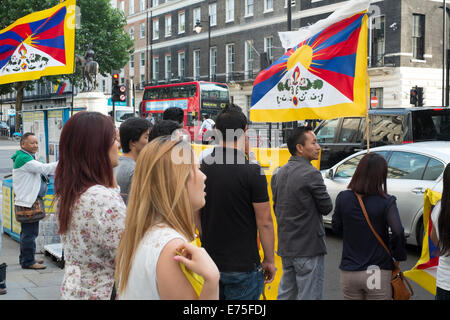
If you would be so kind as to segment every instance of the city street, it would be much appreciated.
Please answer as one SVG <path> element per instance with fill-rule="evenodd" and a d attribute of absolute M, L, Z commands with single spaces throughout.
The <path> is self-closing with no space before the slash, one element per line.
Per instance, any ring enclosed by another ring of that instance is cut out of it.
<path fill-rule="evenodd" d="M 4 262 L 8 263 L 7 278 L 8 295 L 0 296 L 0 300 L 15 300 L 30 299 L 34 300 L 59 299 L 59 286 L 62 280 L 63 272 L 49 257 L 44 257 L 47 269 L 41 271 L 29 270 L 22 270 L 18 263 L 19 244 L 10 238 L 7 234 L 3 234 L 2 249 L 0 257 L 0 263 Z M 341 256 L 342 244 L 342 240 L 330 231 L 327 231 L 327 245 L 325 287 L 324 300 L 339 300 L 343 299 L 340 287 L 340 276 L 339 265 Z M 12 166 L 11 155 L 18 149 L 19 143 L 8 140 L 0 140 L 0 175 L 5 175 L 11 172 Z M 408 260 L 400 264 L 403 271 L 410 269 L 415 265 L 419 257 L 418 247 L 408 246 Z M 435 297 L 429 293 L 414 282 L 410 281 L 415 293 L 411 299 L 418 300 L 431 300 Z"/>

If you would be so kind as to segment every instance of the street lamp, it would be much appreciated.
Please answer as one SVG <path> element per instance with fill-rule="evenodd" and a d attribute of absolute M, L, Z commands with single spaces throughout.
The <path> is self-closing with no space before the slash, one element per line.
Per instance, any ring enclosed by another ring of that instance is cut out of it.
<path fill-rule="evenodd" d="M 211 64 L 210 57 L 210 50 L 211 30 L 211 18 L 209 14 L 208 16 L 208 20 L 206 21 L 201 20 L 197 20 L 193 30 L 198 34 L 201 32 L 202 32 L 203 27 L 201 23 L 202 22 L 208 23 L 208 81 L 211 81 L 211 73 L 210 62 Z"/>

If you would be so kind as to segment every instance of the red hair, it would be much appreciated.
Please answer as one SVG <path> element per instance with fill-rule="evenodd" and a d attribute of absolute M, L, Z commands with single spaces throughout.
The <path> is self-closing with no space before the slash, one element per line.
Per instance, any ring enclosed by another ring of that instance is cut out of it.
<path fill-rule="evenodd" d="M 110 118 L 98 112 L 87 112 L 83 111 L 71 117 L 64 126 L 60 136 L 59 151 L 59 159 L 55 174 L 54 191 L 55 189 L 55 198 L 58 202 L 58 210 L 57 217 L 59 224 L 58 234 L 63 234 L 67 232 L 70 225 L 72 214 L 72 209 L 75 203 L 88 188 L 95 185 L 102 185 L 106 187 L 113 187 L 114 183 L 113 170 L 112 164 L 109 155 L 109 150 L 114 142 L 115 136 L 115 128 L 113 123 Z"/>

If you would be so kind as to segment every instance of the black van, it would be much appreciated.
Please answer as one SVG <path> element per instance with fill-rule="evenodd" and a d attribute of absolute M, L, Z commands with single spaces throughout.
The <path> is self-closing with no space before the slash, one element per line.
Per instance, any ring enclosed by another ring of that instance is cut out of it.
<path fill-rule="evenodd" d="M 424 141 L 443 140 L 450 141 L 450 108 L 434 107 L 413 107 L 409 108 L 395 108 L 373 109 L 369 110 L 370 147 L 392 144 L 398 144 Z M 323 121 L 314 131 L 322 150 L 321 156 L 320 169 L 327 169 L 346 157 L 367 147 L 366 136 L 366 117 L 347 117 Z"/>

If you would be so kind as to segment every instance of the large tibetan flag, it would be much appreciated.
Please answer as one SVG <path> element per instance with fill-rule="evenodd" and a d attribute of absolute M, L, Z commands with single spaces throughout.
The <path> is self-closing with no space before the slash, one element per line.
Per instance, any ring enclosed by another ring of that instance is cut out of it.
<path fill-rule="evenodd" d="M 431 217 L 432 210 L 436 204 L 441 198 L 441 193 L 427 189 L 424 195 L 423 222 L 425 233 L 422 245 L 422 251 L 420 259 L 412 269 L 404 272 L 405 276 L 419 284 L 422 287 L 434 295 L 436 295 L 436 274 L 439 261 L 438 250 L 432 241 L 430 237 L 433 224 Z"/>
<path fill-rule="evenodd" d="M 19 19 L 11 25 L 0 31 L 0 84 L 39 79 L 41 76 L 73 73 L 74 57 L 75 25 L 75 0 L 68 0 L 52 8 L 37 12 L 32 13 L 24 17 Z"/>
<path fill-rule="evenodd" d="M 314 25 L 291 32 L 280 32 L 280 40 L 285 48 L 290 48 L 283 56 L 266 69 L 260 72 L 255 80 L 252 95 L 250 114 L 250 120 L 258 122 L 282 122 L 309 119 L 328 119 L 347 116 L 365 116 L 367 107 L 367 45 L 369 0 L 351 0 L 327 18 L 319 21 Z"/>

